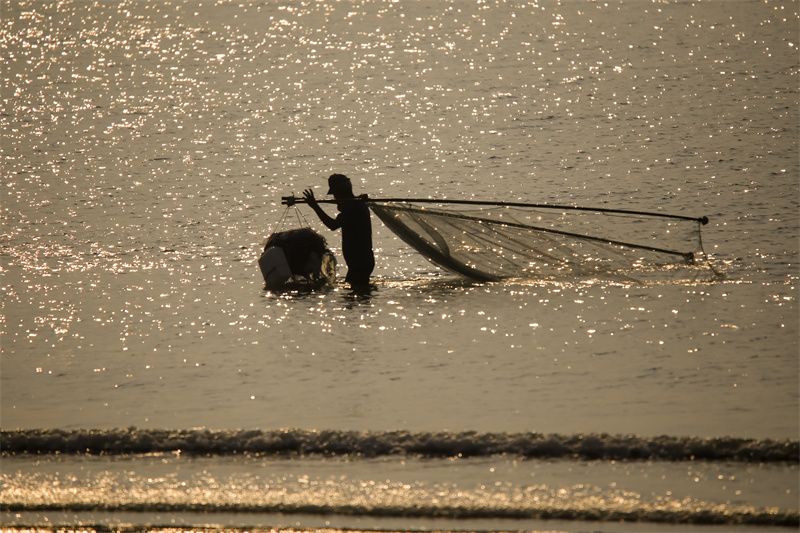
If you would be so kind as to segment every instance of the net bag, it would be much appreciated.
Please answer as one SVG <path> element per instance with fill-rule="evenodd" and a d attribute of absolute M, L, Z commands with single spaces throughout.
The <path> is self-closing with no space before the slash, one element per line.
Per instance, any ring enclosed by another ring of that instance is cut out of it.
<path fill-rule="evenodd" d="M 267 289 L 279 289 L 293 284 L 320 285 L 334 283 L 336 275 L 336 261 L 332 252 L 328 248 L 324 237 L 306 227 L 273 233 L 266 241 L 263 252 L 260 257 L 258 263 L 266 285 Z"/>

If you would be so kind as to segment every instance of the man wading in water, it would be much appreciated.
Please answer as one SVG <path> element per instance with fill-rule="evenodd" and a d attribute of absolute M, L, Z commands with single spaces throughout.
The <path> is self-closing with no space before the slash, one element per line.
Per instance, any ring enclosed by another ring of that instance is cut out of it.
<path fill-rule="evenodd" d="M 307 203 L 316 213 L 322 222 L 331 230 L 342 229 L 342 251 L 348 270 L 345 280 L 354 289 L 363 289 L 369 287 L 369 279 L 375 265 L 372 243 L 371 225 L 369 209 L 365 202 L 358 199 L 354 196 L 350 179 L 342 174 L 333 174 L 328 179 L 329 189 L 328 194 L 332 194 L 337 201 L 339 212 L 335 219 L 326 214 L 318 204 L 311 189 L 304 190 L 304 197 Z"/>

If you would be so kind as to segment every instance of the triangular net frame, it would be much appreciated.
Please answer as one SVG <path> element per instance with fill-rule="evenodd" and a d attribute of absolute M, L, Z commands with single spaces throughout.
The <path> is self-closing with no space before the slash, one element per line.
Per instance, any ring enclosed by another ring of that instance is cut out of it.
<path fill-rule="evenodd" d="M 549 279 L 567 276 L 588 276 L 613 273 L 626 275 L 678 266 L 692 266 L 704 255 L 700 228 L 708 219 L 642 212 L 550 205 L 439 201 L 431 200 L 387 200 L 369 199 L 369 206 L 388 228 L 437 266 L 478 281 L 494 281 L 505 278 L 526 278 Z"/>

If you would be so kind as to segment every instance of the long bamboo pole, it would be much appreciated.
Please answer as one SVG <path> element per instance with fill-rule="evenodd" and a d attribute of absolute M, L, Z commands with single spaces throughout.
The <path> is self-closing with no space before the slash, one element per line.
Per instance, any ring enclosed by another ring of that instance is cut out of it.
<path fill-rule="evenodd" d="M 517 207 L 587 211 L 607 213 L 626 214 L 659 217 L 695 221 L 705 225 L 710 221 L 706 216 L 694 217 L 653 212 L 630 210 L 551 204 L 542 204 L 515 202 L 444 199 L 418 198 L 373 198 L 361 194 L 356 200 L 380 203 L 426 203 L 445 204 L 478 205 L 504 207 Z M 293 205 L 297 203 L 306 203 L 305 198 L 295 196 L 282 196 L 282 205 Z M 317 199 L 317 203 L 339 203 L 334 199 Z"/>

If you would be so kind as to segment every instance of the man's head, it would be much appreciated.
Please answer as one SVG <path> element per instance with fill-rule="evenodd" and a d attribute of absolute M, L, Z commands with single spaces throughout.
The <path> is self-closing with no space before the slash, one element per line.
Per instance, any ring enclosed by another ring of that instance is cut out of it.
<path fill-rule="evenodd" d="M 328 178 L 329 188 L 328 194 L 332 194 L 336 197 L 352 197 L 353 195 L 352 185 L 350 179 L 346 176 L 342 174 L 333 174 Z"/>

